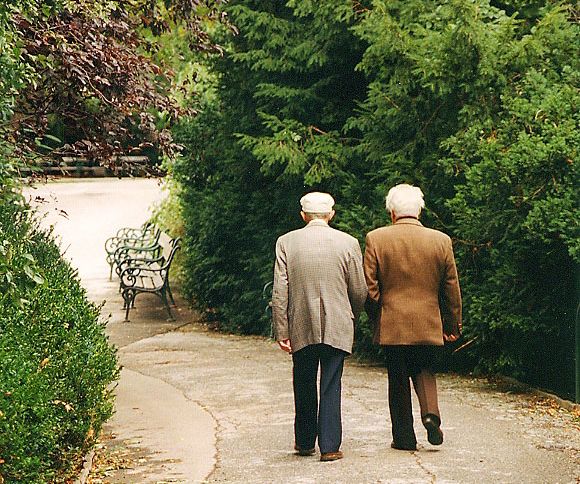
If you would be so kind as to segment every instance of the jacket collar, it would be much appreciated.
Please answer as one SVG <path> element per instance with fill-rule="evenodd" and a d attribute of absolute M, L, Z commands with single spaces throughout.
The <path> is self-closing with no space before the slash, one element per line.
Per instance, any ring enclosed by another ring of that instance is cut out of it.
<path fill-rule="evenodd" d="M 417 219 L 412 217 L 403 217 L 396 220 L 394 225 L 408 225 L 423 226 L 421 222 Z"/>
<path fill-rule="evenodd" d="M 327 227 L 329 226 L 327 222 L 321 219 L 312 219 L 306 226 L 306 227 L 317 226 L 322 226 Z"/>

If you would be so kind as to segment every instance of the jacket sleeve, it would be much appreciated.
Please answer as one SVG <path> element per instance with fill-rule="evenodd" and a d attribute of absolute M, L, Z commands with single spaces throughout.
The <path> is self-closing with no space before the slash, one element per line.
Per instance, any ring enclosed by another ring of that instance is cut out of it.
<path fill-rule="evenodd" d="M 275 261 L 274 274 L 272 298 L 272 313 L 274 336 L 277 341 L 281 341 L 289 338 L 288 301 L 289 301 L 288 282 L 288 277 L 286 257 L 282 241 L 279 238 L 276 244 L 276 257 Z"/>
<path fill-rule="evenodd" d="M 364 273 L 368 289 L 368 297 L 365 306 L 366 311 L 371 321 L 375 322 L 378 318 L 380 307 L 380 290 L 377 271 L 378 271 L 378 263 L 376 253 L 372 241 L 367 234 L 366 241 L 366 245 L 364 257 Z"/>
<path fill-rule="evenodd" d="M 443 322 L 444 334 L 461 336 L 462 326 L 462 302 L 458 276 L 451 240 L 449 238 L 445 250 L 445 269 L 441 289 L 441 311 Z"/>
<path fill-rule="evenodd" d="M 362 253 L 358 241 L 356 241 L 349 258 L 348 277 L 348 294 L 355 321 L 357 320 L 364 308 L 364 304 L 366 300 L 368 292 L 362 263 Z"/>

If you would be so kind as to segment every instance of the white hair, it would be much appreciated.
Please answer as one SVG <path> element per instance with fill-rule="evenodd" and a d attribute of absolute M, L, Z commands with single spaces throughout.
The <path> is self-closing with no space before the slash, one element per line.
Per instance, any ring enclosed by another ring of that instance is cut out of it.
<path fill-rule="evenodd" d="M 405 216 L 418 217 L 422 209 L 425 205 L 422 192 L 420 188 L 407 184 L 399 184 L 390 189 L 386 197 L 386 210 L 394 213 L 397 218 Z"/>

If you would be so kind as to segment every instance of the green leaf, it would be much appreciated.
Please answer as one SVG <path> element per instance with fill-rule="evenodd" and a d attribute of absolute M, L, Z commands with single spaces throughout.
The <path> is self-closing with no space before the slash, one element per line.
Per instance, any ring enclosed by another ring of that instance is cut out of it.
<path fill-rule="evenodd" d="M 62 140 L 57 137 L 50 134 L 45 134 L 44 136 L 45 138 L 58 144 L 62 143 Z"/>

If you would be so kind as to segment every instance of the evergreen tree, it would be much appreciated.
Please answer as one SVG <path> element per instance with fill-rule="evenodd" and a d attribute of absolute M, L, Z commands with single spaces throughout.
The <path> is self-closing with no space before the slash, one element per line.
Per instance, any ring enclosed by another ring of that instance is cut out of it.
<path fill-rule="evenodd" d="M 569 394 L 573 387 L 574 275 L 578 260 L 577 154 L 578 150 L 578 26 L 571 3 L 473 0 L 375 0 L 363 2 L 344 0 L 274 2 L 241 0 L 230 2 L 226 11 L 239 33 L 218 39 L 226 52 L 211 65 L 216 77 L 215 96 L 194 121 L 183 124 L 177 135 L 188 151 L 175 169 L 182 186 L 188 238 L 188 290 L 199 305 L 216 313 L 222 328 L 250 332 L 268 332 L 268 322 L 261 312 L 260 289 L 271 277 L 275 238 L 300 224 L 298 198 L 311 188 L 330 191 L 338 201 L 336 225 L 362 240 L 367 231 L 385 223 L 384 196 L 389 187 L 402 182 L 418 183 L 426 193 L 425 225 L 444 230 L 454 239 L 465 300 L 466 337 L 475 340 L 470 353 L 480 369 L 506 372 Z M 371 329 L 364 318 L 357 327 L 357 351 L 369 351 Z"/>
<path fill-rule="evenodd" d="M 214 104 L 203 107 L 199 116 L 178 131 L 177 139 L 186 146 L 186 156 L 174 168 L 182 184 L 188 245 L 187 255 L 186 286 L 200 306 L 217 310 L 221 328 L 252 332 L 269 332 L 261 294 L 262 286 L 271 279 L 273 251 L 276 238 L 287 230 L 301 226 L 298 200 L 305 191 L 316 188 L 333 190 L 333 185 L 346 163 L 350 148 L 341 131 L 344 122 L 352 114 L 356 99 L 364 95 L 364 79 L 352 72 L 360 56 L 360 45 L 349 30 L 349 23 L 354 14 L 347 7 L 350 2 L 342 2 L 337 10 L 335 2 L 310 3 L 298 2 L 283 6 L 278 2 L 232 1 L 227 10 L 230 20 L 241 33 L 230 38 L 226 55 L 214 62 L 218 97 Z"/>

